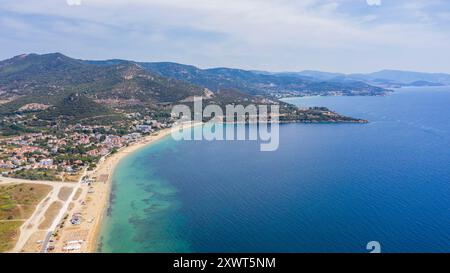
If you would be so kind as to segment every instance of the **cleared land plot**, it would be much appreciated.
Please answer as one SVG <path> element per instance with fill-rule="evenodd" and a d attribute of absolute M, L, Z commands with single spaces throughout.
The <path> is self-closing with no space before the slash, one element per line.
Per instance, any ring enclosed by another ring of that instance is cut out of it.
<path fill-rule="evenodd" d="M 44 217 L 45 217 L 43 222 L 39 225 L 39 229 L 48 229 L 52 223 L 55 217 L 58 213 L 62 207 L 62 203 L 57 201 L 54 201 L 49 207 L 45 213 Z"/>
<path fill-rule="evenodd" d="M 73 202 L 71 202 L 68 207 L 67 211 L 69 212 L 70 211 L 75 207 L 75 203 Z"/>
<path fill-rule="evenodd" d="M 58 192 L 58 198 L 62 201 L 66 201 L 72 192 L 74 190 L 70 187 L 63 187 L 60 190 L 59 194 Z"/>
<path fill-rule="evenodd" d="M 22 250 L 22 252 L 29 253 L 39 253 L 42 249 L 42 243 L 47 233 L 46 231 L 37 231 L 31 235 L 29 239 Z"/>
<path fill-rule="evenodd" d="M 82 192 L 82 190 L 80 187 L 75 194 L 73 198 L 73 201 L 77 201 L 80 196 Z"/>

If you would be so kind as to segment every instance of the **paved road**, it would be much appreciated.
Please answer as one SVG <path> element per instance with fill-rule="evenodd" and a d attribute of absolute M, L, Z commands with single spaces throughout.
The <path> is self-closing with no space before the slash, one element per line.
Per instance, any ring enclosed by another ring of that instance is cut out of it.
<path fill-rule="evenodd" d="M 48 245 L 52 235 L 52 232 L 47 232 L 47 233 L 43 241 L 42 246 L 41 253 L 47 253 L 48 249 Z"/>

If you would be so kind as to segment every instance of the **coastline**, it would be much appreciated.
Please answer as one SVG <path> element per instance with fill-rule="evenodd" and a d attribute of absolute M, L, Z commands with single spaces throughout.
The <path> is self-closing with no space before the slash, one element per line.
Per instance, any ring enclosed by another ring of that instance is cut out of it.
<path fill-rule="evenodd" d="M 89 228 L 89 232 L 86 238 L 86 242 L 79 252 L 84 253 L 95 253 L 98 249 L 101 234 L 102 224 L 110 203 L 110 197 L 112 186 L 113 175 L 117 166 L 125 157 L 162 139 L 169 136 L 172 132 L 172 128 L 167 128 L 157 132 L 156 134 L 147 136 L 129 146 L 122 148 L 116 153 L 107 157 L 99 164 L 95 170 L 88 174 L 92 177 L 98 177 L 106 175 L 109 177 L 105 182 L 94 182 L 95 194 L 92 202 L 86 206 L 87 211 L 93 212 L 95 219 L 93 223 Z M 185 124 L 177 126 L 175 130 L 187 129 L 205 124 L 201 122 Z M 79 227 L 83 229 L 83 222 Z M 66 227 L 70 230 L 70 225 Z M 227 124 L 226 122 L 222 122 L 222 124 Z M 60 231 L 64 231 L 65 227 Z"/>
<path fill-rule="evenodd" d="M 173 129 L 174 128 L 167 128 L 162 130 L 161 130 L 152 135 L 146 136 L 137 142 L 121 149 L 116 153 L 107 157 L 98 166 L 90 175 L 92 177 L 108 176 L 107 180 L 103 182 L 98 182 L 94 183 L 95 196 L 92 196 L 92 202 L 86 206 L 87 211 L 93 212 L 95 218 L 94 219 L 88 233 L 85 245 L 80 252 L 85 253 L 92 253 L 97 251 L 100 235 L 103 220 L 106 214 L 109 205 L 112 186 L 112 179 L 115 169 L 122 159 L 138 150 L 148 146 L 170 135 Z M 192 128 L 203 124 L 204 123 L 191 123 L 187 124 L 177 125 L 176 130 Z M 65 226 L 62 230 L 64 231 Z"/>
<path fill-rule="evenodd" d="M 103 220 L 108 208 L 112 183 L 112 176 L 119 162 L 127 156 L 170 135 L 173 130 L 187 129 L 203 123 L 184 123 L 172 128 L 166 128 L 144 137 L 128 146 L 123 147 L 116 152 L 101 159 L 95 169 L 91 171 L 85 171 L 80 177 L 87 175 L 96 182 L 89 184 L 81 184 L 81 178 L 79 182 L 66 182 L 20 179 L 4 177 L 0 177 L 0 186 L 14 184 L 31 184 L 51 186 L 51 191 L 37 204 L 35 209 L 20 228 L 20 233 L 14 246 L 9 252 L 17 253 L 22 252 L 44 252 L 41 243 L 48 240 L 48 231 L 58 235 L 53 243 L 52 252 L 57 253 L 89 253 L 96 252 Z M 59 211 L 53 212 L 52 223 L 55 227 L 41 228 L 40 225 L 46 217 L 47 210 L 53 201 L 67 205 Z M 82 221 L 75 225 L 69 223 L 70 217 L 75 214 L 80 214 Z M 61 200 L 59 195 L 62 188 L 69 188 L 70 192 L 66 199 Z M 80 248 L 68 250 L 69 242 L 80 242 Z M 60 214 L 60 218 L 56 217 L 56 213 Z"/>
<path fill-rule="evenodd" d="M 71 196 L 68 199 L 60 200 L 68 203 L 59 213 L 61 217 L 53 220 L 56 229 L 52 228 L 51 230 L 55 235 L 55 240 L 50 241 L 52 246 L 50 251 L 56 253 L 93 253 L 97 252 L 100 241 L 103 222 L 110 204 L 110 196 L 112 188 L 113 176 L 117 166 L 125 157 L 162 139 L 169 136 L 173 130 L 179 130 L 191 128 L 205 124 L 201 122 L 188 122 L 177 125 L 172 128 L 166 128 L 144 137 L 128 146 L 123 147 L 113 154 L 108 155 L 100 159 L 95 169 L 91 171 L 85 171 L 82 177 L 86 175 L 96 182 L 90 183 L 82 183 L 80 178 L 80 182 L 60 182 L 61 185 L 66 185 L 73 189 Z M 14 252 L 42 252 L 42 249 L 36 249 L 36 243 L 44 238 L 43 231 L 36 227 L 32 234 L 30 233 L 19 246 L 17 244 Z M 57 188 L 56 195 L 60 189 L 55 182 L 39 181 L 32 181 L 24 180 L 24 181 L 37 183 L 50 184 Z M 77 214 L 80 215 L 81 222 L 75 224 L 70 223 L 71 217 Z M 74 245 L 79 245 L 79 248 L 68 249 Z M 16 181 L 23 181 L 18 179 L 9 179 Z M 221 122 L 221 124 L 227 124 L 227 122 Z M 44 218 L 41 214 L 39 219 Z M 47 210 L 43 210 L 42 214 Z"/>

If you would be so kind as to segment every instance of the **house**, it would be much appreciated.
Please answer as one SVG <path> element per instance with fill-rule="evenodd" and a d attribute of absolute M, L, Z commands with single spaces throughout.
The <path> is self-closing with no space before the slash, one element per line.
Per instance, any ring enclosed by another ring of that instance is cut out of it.
<path fill-rule="evenodd" d="M 53 165 L 53 159 L 44 159 L 40 161 L 39 164 L 40 166 L 45 167 L 49 167 Z"/>
<path fill-rule="evenodd" d="M 152 132 L 152 126 L 150 125 L 137 125 L 136 128 L 136 130 L 141 132 L 144 133 L 148 133 Z"/>

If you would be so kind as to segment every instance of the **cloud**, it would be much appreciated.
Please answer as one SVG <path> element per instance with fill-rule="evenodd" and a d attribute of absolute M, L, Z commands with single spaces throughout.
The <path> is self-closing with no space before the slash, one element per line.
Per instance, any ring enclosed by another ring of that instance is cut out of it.
<path fill-rule="evenodd" d="M 380 0 L 366 0 L 367 4 L 370 6 L 380 6 L 382 3 L 382 1 Z"/>
<path fill-rule="evenodd" d="M 82 3 L 82 1 L 80 0 L 66 0 L 66 3 L 70 6 L 80 6 Z"/>
<path fill-rule="evenodd" d="M 436 8 L 443 14 L 450 11 L 446 0 L 421 1 L 399 0 L 383 4 L 383 9 L 374 9 L 361 0 L 303 0 L 209 0 L 86 0 L 76 8 L 67 5 L 66 0 L 31 0 L 13 1 L 3 1 L 0 10 L 0 57 L 5 58 L 29 51 L 46 52 L 59 51 L 75 57 L 95 59 L 118 58 L 148 61 L 173 61 L 197 65 L 202 67 L 227 66 L 252 69 L 287 70 L 315 69 L 348 72 L 364 72 L 387 68 L 397 68 L 419 70 L 450 70 L 450 56 L 449 25 L 435 20 L 447 20 L 445 16 L 429 16 Z M 433 6 L 442 2 L 438 9 Z"/>

